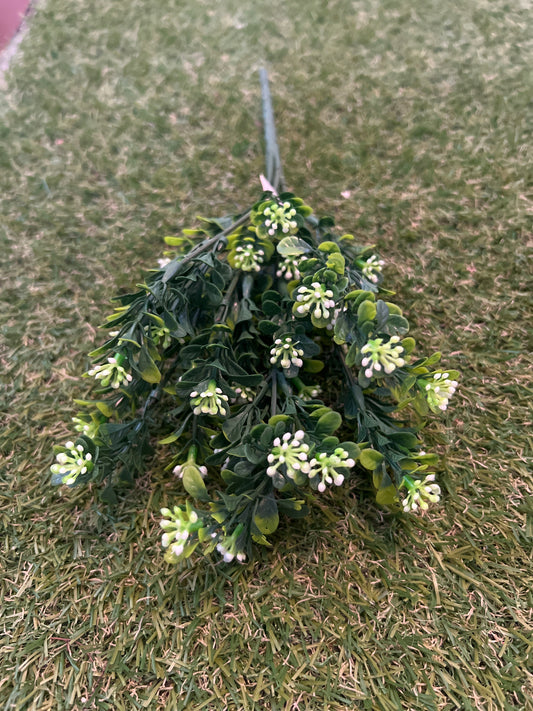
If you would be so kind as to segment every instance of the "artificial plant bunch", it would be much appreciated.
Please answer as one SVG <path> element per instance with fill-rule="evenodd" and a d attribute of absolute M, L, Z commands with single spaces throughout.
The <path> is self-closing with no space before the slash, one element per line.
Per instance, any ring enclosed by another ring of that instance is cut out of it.
<path fill-rule="evenodd" d="M 379 503 L 393 510 L 420 511 L 439 500 L 440 490 L 430 469 L 436 464 L 437 456 L 423 452 L 419 431 L 421 417 L 445 410 L 457 386 L 458 372 L 436 368 L 441 355 L 417 356 L 407 320 L 382 285 L 384 264 L 372 247 L 361 247 L 351 234 L 336 234 L 332 218 L 316 219 L 302 199 L 265 183 L 261 199 L 242 215 L 203 220 L 200 227 L 165 241 L 175 248 L 132 294 L 116 297 L 116 309 L 105 324 L 110 333 L 105 343 L 91 354 L 95 365 L 85 374 L 98 384 L 92 401 L 77 401 L 82 410 L 73 421 L 79 437 L 58 449 L 51 482 L 74 487 L 92 481 L 101 482 L 104 501 L 113 502 L 116 488 L 143 471 L 153 436 L 169 448 L 167 471 L 182 482 L 188 501 L 162 510 L 163 545 L 168 562 L 177 562 L 197 551 L 208 554 L 216 550 L 225 561 L 245 561 L 252 553 L 253 543 L 267 545 L 281 517 L 298 518 L 307 514 L 313 497 L 345 483 L 357 470 L 369 472 Z"/>

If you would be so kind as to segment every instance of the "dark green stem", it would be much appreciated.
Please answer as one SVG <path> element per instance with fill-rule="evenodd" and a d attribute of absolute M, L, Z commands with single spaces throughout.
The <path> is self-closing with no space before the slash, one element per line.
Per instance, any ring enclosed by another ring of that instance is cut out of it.
<path fill-rule="evenodd" d="M 220 305 L 215 321 L 217 323 L 224 323 L 226 320 L 231 300 L 236 289 L 241 276 L 240 272 L 238 271 L 234 274 L 233 278 L 228 287 L 228 289 L 224 298 Z"/>
<path fill-rule="evenodd" d="M 272 372 L 271 372 L 258 393 L 255 397 L 253 403 L 254 405 L 260 401 L 264 395 L 268 388 L 270 380 L 272 379 Z"/>
<path fill-rule="evenodd" d="M 356 381 L 353 373 L 347 365 L 345 361 L 344 353 L 340 345 L 336 345 L 336 351 L 338 356 L 341 363 L 342 368 L 347 380 L 351 387 L 358 385 L 357 381 Z"/>
<path fill-rule="evenodd" d="M 359 410 L 358 417 L 358 422 L 361 423 L 361 418 L 365 416 L 366 408 L 362 389 L 357 380 L 352 370 L 347 365 L 345 360 L 344 353 L 340 345 L 336 345 L 335 350 L 339 358 L 346 379 L 351 390 Z"/>
<path fill-rule="evenodd" d="M 164 284 L 171 279 L 187 264 L 197 257 L 223 241 L 229 235 L 239 227 L 247 222 L 252 210 L 247 210 L 244 214 L 227 228 L 216 235 L 200 244 L 192 250 L 180 260 L 173 262 L 173 269 L 169 270 L 169 264 L 162 280 Z"/>
<path fill-rule="evenodd" d="M 275 126 L 273 110 L 268 80 L 268 75 L 266 69 L 262 68 L 259 70 L 262 95 L 263 121 L 264 126 L 265 150 L 266 178 L 275 189 L 282 192 L 285 190 L 285 184 Z"/>
<path fill-rule="evenodd" d="M 272 377 L 271 400 L 271 416 L 275 416 L 277 411 L 277 376 L 278 374 L 276 370 L 272 370 Z"/>

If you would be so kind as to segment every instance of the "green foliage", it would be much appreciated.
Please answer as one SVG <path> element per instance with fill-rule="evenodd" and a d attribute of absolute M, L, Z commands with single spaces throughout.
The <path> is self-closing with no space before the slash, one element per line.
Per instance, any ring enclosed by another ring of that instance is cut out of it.
<path fill-rule="evenodd" d="M 528 238 L 531 234 L 533 14 L 529 3 L 498 0 L 434 3 L 423 0 L 347 0 L 288 2 L 157 3 L 49 0 L 35 5 L 29 31 L 7 77 L 11 90 L 1 96 L 0 229 L 4 270 L 1 346 L 3 352 L 0 462 L 2 534 L 0 556 L 3 629 L 0 707 L 40 711 L 161 709 L 345 711 L 349 709 L 429 711 L 527 709 L 533 694 L 531 670 L 531 483 L 531 358 L 526 346 L 531 315 Z M 156 511 L 184 500 L 179 479 L 165 480 L 162 470 L 172 448 L 165 447 L 112 513 L 90 501 L 96 488 L 45 488 L 50 441 L 69 440 L 70 417 L 79 414 L 71 398 L 87 399 L 88 380 L 77 381 L 109 294 L 125 293 L 159 254 L 161 239 L 206 210 L 214 214 L 257 199 L 250 168 L 262 166 L 256 71 L 258 56 L 269 62 L 277 122 L 291 187 L 337 220 L 361 244 L 378 244 L 388 263 L 384 281 L 405 311 L 423 354 L 431 347 L 445 352 L 445 364 L 466 372 L 451 417 L 432 421 L 423 434 L 428 450 L 447 451 L 438 471 L 447 491 L 440 506 L 424 517 L 383 515 L 370 500 L 363 473 L 328 497 L 309 501 L 313 515 L 293 523 L 279 500 L 280 528 L 252 566 L 225 570 L 218 558 L 185 561 L 174 576 L 158 553 Z"/>
<path fill-rule="evenodd" d="M 440 356 L 414 358 L 415 340 L 404 337 L 410 328 L 398 305 L 382 299 L 382 263 L 369 248 L 357 247 L 350 235 L 336 236 L 333 219 L 310 220 L 311 209 L 292 194 L 266 192 L 250 211 L 237 216 L 202 220 L 202 229 L 185 231 L 186 238 L 165 238 L 166 243 L 179 249 L 166 265 L 149 273 L 136 292 L 117 297 L 115 312 L 105 322 L 110 334 L 103 346 L 92 352 L 96 365 L 88 372 L 101 386 L 94 401 L 77 401 L 84 409 L 79 418 L 87 447 L 91 447 L 88 467 L 59 452 L 53 482 L 73 486 L 92 480 L 104 482 L 102 498 L 109 503 L 116 499 L 115 491 L 144 469 L 154 405 L 164 403 L 166 432 L 159 432 L 159 444 L 171 447 L 169 470 L 181 478 L 185 492 L 191 497 L 186 514 L 179 507 L 165 524 L 166 559 L 174 563 L 202 550 L 207 555 L 216 548 L 226 561 L 244 560 L 252 554 L 252 543 L 270 546 L 269 537 L 279 528 L 280 514 L 292 518 L 305 515 L 312 492 L 343 484 L 356 471 L 371 471 L 378 504 L 396 511 L 400 505 L 400 490 L 404 489 L 403 510 L 426 509 L 428 500 L 437 501 L 440 490 L 428 477 L 429 456 L 422 453 L 415 414 L 445 409 L 456 386 L 457 371 L 430 371 Z M 412 404 L 413 424 L 409 425 L 396 413 Z"/>

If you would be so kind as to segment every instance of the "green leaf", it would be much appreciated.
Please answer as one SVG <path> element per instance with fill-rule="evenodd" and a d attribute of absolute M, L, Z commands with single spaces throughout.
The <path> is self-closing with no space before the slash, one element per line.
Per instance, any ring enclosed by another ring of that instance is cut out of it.
<path fill-rule="evenodd" d="M 277 252 L 282 256 L 297 256 L 309 252 L 311 248 L 305 241 L 296 236 L 289 236 L 282 239 L 278 244 L 276 248 Z"/>
<path fill-rule="evenodd" d="M 329 216 L 324 216 L 319 219 L 318 223 L 318 227 L 321 229 L 327 229 L 335 226 L 335 221 L 333 217 Z"/>
<path fill-rule="evenodd" d="M 113 407 L 105 401 L 91 401 L 78 399 L 74 399 L 74 403 L 82 407 L 92 407 L 93 405 L 106 417 L 111 417 L 114 411 Z"/>
<path fill-rule="evenodd" d="M 238 374 L 232 373 L 232 378 L 234 382 L 238 384 L 243 386 L 252 388 L 257 386 L 265 380 L 261 374 Z"/>
<path fill-rule="evenodd" d="M 207 231 L 212 234 L 216 234 L 227 229 L 229 227 L 235 222 L 235 217 L 229 215 L 216 218 L 211 217 L 207 218 L 202 216 L 198 216 L 198 219 L 208 225 Z"/>
<path fill-rule="evenodd" d="M 379 299 L 376 303 L 377 329 L 378 331 L 384 328 L 389 316 L 389 309 L 385 302 Z"/>
<path fill-rule="evenodd" d="M 300 268 L 299 266 L 300 271 L 307 272 L 314 270 L 319 263 L 319 260 L 315 258 L 307 258 L 301 263 Z"/>
<path fill-rule="evenodd" d="M 398 495 L 397 490 L 387 472 L 375 472 L 373 476 L 373 483 L 376 490 L 376 500 L 378 504 L 394 509 L 397 508 L 398 502 Z"/>
<path fill-rule="evenodd" d="M 264 422 L 260 422 L 260 423 L 252 427 L 250 431 L 250 437 L 254 440 L 258 442 L 262 434 L 268 426 Z"/>
<path fill-rule="evenodd" d="M 314 359 L 304 359 L 303 364 L 303 371 L 311 373 L 317 373 L 323 370 L 324 364 L 322 361 Z"/>
<path fill-rule="evenodd" d="M 260 436 L 260 444 L 266 448 L 271 446 L 274 436 L 274 431 L 272 426 L 266 425 L 263 430 Z"/>
<path fill-rule="evenodd" d="M 226 280 L 222 274 L 216 269 L 214 269 L 209 273 L 210 281 L 221 290 L 223 290 L 226 284 Z"/>
<path fill-rule="evenodd" d="M 388 308 L 389 313 L 392 314 L 402 315 L 402 311 L 400 307 L 399 307 L 395 304 L 391 302 L 385 302 Z"/>
<path fill-rule="evenodd" d="M 165 236 L 164 241 L 167 245 L 179 247 L 184 246 L 188 246 L 192 244 L 191 240 L 187 238 L 174 236 Z"/>
<path fill-rule="evenodd" d="M 164 273 L 162 279 L 163 284 L 168 283 L 179 271 L 181 267 L 181 261 L 174 259 L 165 267 Z"/>
<path fill-rule="evenodd" d="M 349 280 L 346 276 L 342 276 L 344 277 L 339 278 L 336 283 L 336 287 L 341 293 L 345 291 L 349 284 Z"/>
<path fill-rule="evenodd" d="M 427 453 L 423 455 L 419 453 L 417 457 L 422 464 L 433 467 L 438 464 L 439 458 L 437 454 L 431 453 Z"/>
<path fill-rule="evenodd" d="M 252 539 L 255 543 L 269 547 L 272 547 L 272 544 L 266 539 L 264 535 L 262 535 L 252 534 Z"/>
<path fill-rule="evenodd" d="M 361 451 L 359 447 L 356 443 L 349 441 L 344 441 L 341 446 L 344 450 L 348 452 L 349 457 L 355 460 L 358 460 L 360 455 Z"/>
<path fill-rule="evenodd" d="M 66 476 L 65 474 L 55 473 L 57 474 L 52 474 L 50 482 L 52 486 L 59 486 L 63 484 L 63 480 Z"/>
<path fill-rule="evenodd" d="M 212 283 L 208 282 L 205 282 L 204 287 L 204 292 L 207 299 L 208 303 L 214 306 L 218 306 L 221 302 L 223 297 L 222 293 L 219 288 Z"/>
<path fill-rule="evenodd" d="M 401 344 L 404 348 L 405 354 L 408 354 L 412 353 L 416 346 L 416 342 L 414 338 L 410 337 L 407 337 L 402 340 Z"/>
<path fill-rule="evenodd" d="M 317 328 L 326 328 L 329 324 L 330 326 L 330 320 L 325 318 L 319 318 L 315 317 L 314 312 L 311 312 L 311 321 L 313 325 Z M 297 307 L 298 305 L 296 302 L 295 306 Z M 294 314 L 294 310 L 293 308 L 293 312 Z"/>
<path fill-rule="evenodd" d="M 278 499 L 278 506 L 279 512 L 284 514 L 290 518 L 295 519 L 303 518 L 308 515 L 309 509 L 303 500 L 289 499 Z"/>
<path fill-rule="evenodd" d="M 262 301 L 267 300 L 277 302 L 275 303 L 280 302 L 282 298 L 281 294 L 277 291 L 271 290 L 267 290 L 263 292 L 262 297 Z"/>
<path fill-rule="evenodd" d="M 363 368 L 361 368 L 358 373 L 358 383 L 360 387 L 364 390 L 369 387 L 370 383 L 371 383 L 371 379 L 366 377 L 365 372 Z"/>
<path fill-rule="evenodd" d="M 327 267 L 342 276 L 345 270 L 345 258 L 341 254 L 337 253 L 333 253 L 329 255 L 327 262 Z"/>
<path fill-rule="evenodd" d="M 322 446 L 324 450 L 328 450 L 333 449 L 339 445 L 339 441 L 340 441 L 337 437 L 333 436 L 327 436 L 329 437 L 325 437 L 322 441 Z"/>
<path fill-rule="evenodd" d="M 179 437 L 174 433 L 170 435 L 163 439 L 158 441 L 158 444 L 163 445 L 170 444 L 176 441 Z"/>
<path fill-rule="evenodd" d="M 203 479 L 196 465 L 187 463 L 182 467 L 183 479 L 183 485 L 186 491 L 194 498 L 199 499 L 204 501 L 209 499 Z"/>
<path fill-rule="evenodd" d="M 344 296 L 345 301 L 350 301 L 354 300 L 357 306 L 361 301 L 367 299 L 372 300 L 373 293 L 359 289 L 350 291 L 345 297 Z"/>
<path fill-rule="evenodd" d="M 411 400 L 411 404 L 419 416 L 423 417 L 428 414 L 429 410 L 428 404 L 425 396 L 421 391 Z"/>
<path fill-rule="evenodd" d="M 94 403 L 98 410 L 106 417 L 111 417 L 113 414 L 114 410 L 109 404 L 104 401 L 95 401 Z"/>
<path fill-rule="evenodd" d="M 291 418 L 287 415 L 280 414 L 269 417 L 268 424 L 269 425 L 273 427 L 277 424 L 281 422 L 286 422 L 291 420 Z"/>
<path fill-rule="evenodd" d="M 243 430 L 246 424 L 250 412 L 249 408 L 245 406 L 243 409 L 234 416 L 226 420 L 222 425 L 222 429 L 229 442 L 234 442 L 240 439 Z"/>
<path fill-rule="evenodd" d="M 190 543 L 186 543 L 183 554 L 184 558 L 189 558 L 198 546 L 200 542 L 201 541 L 197 540 Z"/>
<path fill-rule="evenodd" d="M 161 379 L 161 374 L 154 361 L 150 355 L 147 349 L 143 347 L 139 354 L 137 367 L 142 378 L 145 382 L 152 383 L 159 383 Z"/>
<path fill-rule="evenodd" d="M 427 366 L 434 365 L 440 361 L 442 355 L 441 352 L 436 352 L 431 356 L 427 358 L 424 364 Z"/>
<path fill-rule="evenodd" d="M 235 325 L 242 322 L 249 321 L 254 317 L 248 306 L 246 300 L 242 300 L 239 305 L 238 315 L 235 321 Z"/>
<path fill-rule="evenodd" d="M 265 457 L 264 452 L 255 448 L 252 444 L 244 444 L 244 450 L 245 456 L 248 462 L 256 464 L 260 463 Z"/>
<path fill-rule="evenodd" d="M 338 413 L 334 411 L 330 411 L 319 418 L 315 430 L 315 435 L 318 437 L 322 437 L 330 435 L 340 427 L 342 423 L 342 416 Z"/>
<path fill-rule="evenodd" d="M 345 358 L 346 365 L 349 367 L 353 367 L 355 364 L 358 352 L 358 348 L 357 343 L 352 343 L 349 348 Z"/>
<path fill-rule="evenodd" d="M 318 250 L 328 253 L 340 253 L 340 249 L 338 245 L 334 242 L 330 241 L 325 241 L 318 245 Z"/>
<path fill-rule="evenodd" d="M 272 321 L 265 320 L 261 320 L 258 324 L 258 328 L 260 332 L 269 335 L 273 335 L 280 327 Z"/>
<path fill-rule="evenodd" d="M 388 319 L 386 325 L 382 330 L 386 333 L 390 335 L 405 335 L 409 330 L 409 325 L 408 321 L 404 317 L 397 314 L 391 314 Z"/>
<path fill-rule="evenodd" d="M 279 524 L 279 518 L 278 507 L 274 495 L 270 494 L 259 501 L 256 508 L 253 520 L 259 531 L 264 535 L 268 535 L 274 532 L 277 528 Z"/>
<path fill-rule="evenodd" d="M 314 409 L 313 410 L 309 415 L 313 418 L 319 418 L 323 415 L 328 413 L 332 411 L 329 407 L 322 405 L 320 405 Z"/>
<path fill-rule="evenodd" d="M 263 300 L 262 307 L 263 311 L 266 316 L 275 316 L 281 314 L 282 310 L 279 304 L 273 301 L 267 300 Z"/>
<path fill-rule="evenodd" d="M 448 375 L 448 379 L 458 381 L 460 378 L 460 372 L 456 370 L 447 370 L 445 371 Z"/>
<path fill-rule="evenodd" d="M 234 472 L 228 469 L 223 469 L 221 472 L 221 477 L 228 486 L 233 483 L 237 483 L 241 481 L 243 477 L 241 477 Z"/>
<path fill-rule="evenodd" d="M 418 439 L 414 434 L 407 432 L 399 432 L 390 435 L 390 439 L 401 447 L 402 447 L 408 450 L 412 450 L 416 448 L 420 443 Z"/>
<path fill-rule="evenodd" d="M 371 449 L 365 449 L 360 452 L 359 460 L 362 466 L 368 470 L 373 471 L 380 465 L 383 460 L 383 455 L 379 452 L 375 450 Z"/>
<path fill-rule="evenodd" d="M 109 340 L 100 347 L 90 352 L 88 355 L 91 359 L 93 359 L 105 354 L 110 350 L 116 340 L 114 339 Z"/>
<path fill-rule="evenodd" d="M 322 272 L 323 279 L 328 282 L 336 282 L 337 278 L 337 274 L 334 270 L 327 268 L 325 268 Z M 320 281 L 323 280 L 319 277 L 317 277 L 316 281 Z"/>
<path fill-rule="evenodd" d="M 159 327 L 164 327 L 165 323 L 163 319 L 158 315 L 153 313 L 145 312 L 144 312 L 146 316 L 153 320 Z"/>
<path fill-rule="evenodd" d="M 369 300 L 364 300 L 359 306 L 357 314 L 358 319 L 358 323 L 361 324 L 367 321 L 373 321 L 376 316 L 377 310 L 376 304 Z"/>
<path fill-rule="evenodd" d="M 391 485 L 378 489 L 376 496 L 376 502 L 381 505 L 393 508 L 397 506 L 398 501 L 398 497 L 396 488 L 393 484 L 389 484 Z"/>

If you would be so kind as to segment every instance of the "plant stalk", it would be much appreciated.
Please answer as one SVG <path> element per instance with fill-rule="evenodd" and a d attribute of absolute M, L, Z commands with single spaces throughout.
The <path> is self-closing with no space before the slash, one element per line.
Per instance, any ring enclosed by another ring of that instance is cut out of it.
<path fill-rule="evenodd" d="M 278 192 L 282 192 L 286 189 L 276 132 L 274 118 L 272 103 L 268 80 L 268 75 L 265 67 L 259 70 L 262 95 L 263 122 L 264 126 L 266 177 L 270 183 Z"/>
<path fill-rule="evenodd" d="M 172 265 L 168 265 L 167 269 L 164 274 L 162 279 L 163 283 L 167 283 L 171 279 L 187 264 L 201 254 L 205 252 L 228 236 L 236 229 L 247 221 L 252 210 L 247 210 L 245 213 L 227 228 L 211 238 L 201 243 L 187 254 L 180 260 L 172 263 L 173 269 L 168 268 Z"/>

